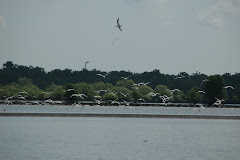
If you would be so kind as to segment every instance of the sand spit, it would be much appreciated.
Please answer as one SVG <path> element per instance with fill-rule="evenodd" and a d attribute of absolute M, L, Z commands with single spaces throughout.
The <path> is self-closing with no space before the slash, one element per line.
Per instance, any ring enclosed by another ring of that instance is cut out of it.
<path fill-rule="evenodd" d="M 160 114 L 162 115 L 146 114 L 93 114 L 69 113 L 0 113 L 0 116 L 9 117 L 9 116 L 22 117 L 90 117 L 109 118 L 162 118 L 181 119 L 225 119 L 236 120 L 240 120 L 240 116 L 226 116 L 208 115 L 166 115 Z"/>

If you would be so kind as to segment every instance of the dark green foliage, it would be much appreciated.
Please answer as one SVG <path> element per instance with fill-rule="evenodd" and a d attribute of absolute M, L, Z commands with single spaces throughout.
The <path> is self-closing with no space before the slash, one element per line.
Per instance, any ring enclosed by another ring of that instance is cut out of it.
<path fill-rule="evenodd" d="M 147 93 L 152 92 L 159 93 L 162 95 L 172 96 L 173 102 L 206 102 L 205 97 L 209 104 L 214 102 L 216 97 L 220 99 L 225 98 L 225 103 L 240 103 L 240 72 L 233 75 L 227 73 L 222 75 L 210 76 L 197 72 L 190 75 L 185 72 L 182 72 L 177 75 L 170 75 L 161 73 L 160 70 L 154 70 L 150 72 L 137 73 L 133 73 L 129 71 L 111 71 L 105 78 L 95 75 L 98 74 L 105 74 L 108 72 L 103 72 L 95 69 L 90 71 L 86 69 L 82 69 L 81 71 L 73 71 L 70 69 L 63 69 L 65 70 L 56 69 L 49 72 L 44 71 L 44 69 L 39 67 L 17 65 L 10 61 L 3 65 L 3 69 L 0 69 L 0 99 L 4 99 L 4 97 L 16 95 L 19 91 L 24 90 L 29 91 L 28 99 L 37 99 L 44 100 L 50 98 L 54 100 L 67 100 L 70 104 L 77 100 L 82 100 L 81 98 L 75 97 L 70 98 L 72 93 L 85 94 L 89 97 L 82 99 L 85 100 L 93 100 L 95 96 L 103 96 L 107 99 L 114 99 L 131 101 L 139 98 L 143 98 L 150 102 L 160 102 L 159 96 L 151 97 Z M 147 86 L 142 86 L 137 89 L 133 89 L 133 83 L 150 82 Z M 220 89 L 224 84 L 224 80 L 226 85 L 231 85 L 236 89 Z M 65 93 L 65 89 L 73 87 L 76 92 L 69 93 Z M 203 90 L 207 93 L 206 97 L 203 94 L 198 94 L 198 90 Z M 181 92 L 174 92 L 172 95 L 169 91 L 176 88 Z M 116 97 L 108 95 L 111 92 L 117 92 Z M 125 98 L 120 92 L 120 91 L 125 93 L 130 92 Z M 211 79 L 215 77 L 213 81 L 201 82 L 206 79 Z M 108 93 L 103 92 L 97 93 L 98 90 L 108 90 Z M 41 93 L 43 92 L 52 92 L 51 94 Z M 175 77 L 184 77 L 179 79 Z M 124 79 L 124 77 L 128 77 L 128 79 Z"/>
<path fill-rule="evenodd" d="M 206 98 L 208 104 L 211 105 L 216 101 L 216 98 L 221 99 L 225 98 L 224 97 L 224 94 L 223 89 L 224 85 L 225 85 L 223 77 L 220 75 L 212 75 L 214 76 L 209 76 L 205 86 Z"/>

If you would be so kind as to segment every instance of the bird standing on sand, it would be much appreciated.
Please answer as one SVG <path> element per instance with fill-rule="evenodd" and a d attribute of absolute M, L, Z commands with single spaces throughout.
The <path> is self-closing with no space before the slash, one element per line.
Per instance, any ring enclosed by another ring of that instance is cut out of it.
<path fill-rule="evenodd" d="M 122 27 L 119 22 L 119 18 L 117 19 L 117 23 L 116 27 L 120 28 L 118 29 L 122 31 L 122 28 L 120 27 Z"/>

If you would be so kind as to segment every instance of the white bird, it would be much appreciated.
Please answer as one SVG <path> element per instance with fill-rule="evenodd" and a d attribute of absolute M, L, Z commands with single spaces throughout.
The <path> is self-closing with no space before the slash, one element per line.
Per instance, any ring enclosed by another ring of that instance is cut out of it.
<path fill-rule="evenodd" d="M 149 92 L 148 95 L 154 97 L 158 95 L 160 93 Z"/>
<path fill-rule="evenodd" d="M 110 74 L 108 73 L 104 75 L 100 74 L 95 74 L 104 78 L 108 75 Z"/>
<path fill-rule="evenodd" d="M 20 95 L 19 96 L 17 99 L 18 100 L 26 100 L 26 98 Z"/>
<path fill-rule="evenodd" d="M 140 101 L 146 102 L 146 100 L 141 98 L 140 98 L 136 100 L 139 102 Z"/>
<path fill-rule="evenodd" d="M 202 91 L 198 91 L 198 93 L 201 93 L 206 94 L 206 92 Z"/>
<path fill-rule="evenodd" d="M 186 76 L 180 76 L 178 77 L 173 78 L 175 79 L 181 79 L 185 77 Z"/>
<path fill-rule="evenodd" d="M 120 77 L 123 79 L 128 79 L 130 76 L 126 77 Z"/>
<path fill-rule="evenodd" d="M 42 92 L 43 94 L 47 94 L 48 95 L 53 93 L 51 92 Z"/>
<path fill-rule="evenodd" d="M 100 105 L 101 103 L 101 98 L 100 100 L 94 99 L 97 104 Z"/>
<path fill-rule="evenodd" d="M 201 108 L 205 108 L 202 104 L 198 103 L 195 105 Z"/>
<path fill-rule="evenodd" d="M 73 90 L 75 89 L 69 89 L 65 90 L 65 92 L 75 91 Z"/>
<path fill-rule="evenodd" d="M 119 93 L 125 97 L 130 93 L 128 93 L 124 94 L 124 93 L 121 92 Z"/>
<path fill-rule="evenodd" d="M 92 96 L 96 99 L 100 99 L 102 97 L 100 96 Z"/>
<path fill-rule="evenodd" d="M 119 18 L 117 19 L 117 23 L 116 27 L 120 28 L 118 29 L 122 31 L 122 28 L 120 27 L 122 27 L 119 22 Z"/>
<path fill-rule="evenodd" d="M 170 91 L 172 95 L 175 91 L 180 92 L 180 90 L 178 89 L 172 89 L 174 90 L 170 90 Z"/>
<path fill-rule="evenodd" d="M 4 100 L 10 100 L 14 98 L 16 96 L 9 96 L 11 97 L 2 96 L 6 99 Z"/>
<path fill-rule="evenodd" d="M 105 90 L 101 90 L 95 91 L 92 92 L 100 93 L 101 92 L 105 92 L 106 93 L 109 89 Z"/>
<path fill-rule="evenodd" d="M 214 105 L 219 105 L 217 106 L 222 107 L 222 102 L 226 100 L 223 99 L 221 100 L 215 97 L 216 101 L 216 102 L 212 104 Z"/>
<path fill-rule="evenodd" d="M 19 92 L 19 94 L 29 94 L 25 91 L 21 91 L 23 92 Z"/>
<path fill-rule="evenodd" d="M 124 100 L 122 101 L 126 104 L 125 105 L 129 106 L 131 102 L 128 102 Z"/>
<path fill-rule="evenodd" d="M 75 97 L 81 97 L 79 98 L 84 99 L 84 97 L 89 98 L 84 94 L 72 94 L 70 97 L 70 98 Z"/>
<path fill-rule="evenodd" d="M 229 88 L 234 89 L 234 87 L 232 86 L 226 86 L 222 88 L 228 89 Z"/>
<path fill-rule="evenodd" d="M 115 100 L 114 100 L 110 102 L 112 103 L 110 104 L 116 104 L 120 105 L 120 103 Z"/>
<path fill-rule="evenodd" d="M 202 86 L 203 83 L 209 81 L 208 79 L 204 79 L 204 81 L 203 79 L 200 86 Z"/>
<path fill-rule="evenodd" d="M 145 82 L 147 83 L 141 82 L 138 84 L 146 86 L 150 83 L 152 82 Z"/>

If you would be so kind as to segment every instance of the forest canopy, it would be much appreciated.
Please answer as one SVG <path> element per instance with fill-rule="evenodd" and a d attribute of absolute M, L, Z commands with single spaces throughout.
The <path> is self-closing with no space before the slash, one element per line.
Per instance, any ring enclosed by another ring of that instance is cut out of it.
<path fill-rule="evenodd" d="M 149 72 L 135 73 L 128 71 L 114 71 L 106 72 L 94 69 L 89 71 L 85 68 L 79 71 L 74 71 L 70 69 L 65 69 L 63 70 L 57 69 L 47 72 L 42 68 L 38 67 L 18 65 L 10 61 L 9 61 L 4 64 L 2 69 L 0 69 L 0 99 L 5 99 L 5 97 L 16 96 L 19 92 L 26 91 L 28 99 L 32 100 L 36 99 L 41 100 L 49 98 L 56 100 L 66 100 L 66 89 L 69 89 L 69 86 L 75 90 L 74 94 L 87 94 L 87 99 L 85 96 L 84 100 L 92 100 L 98 96 L 108 100 L 123 100 L 134 101 L 137 99 L 142 98 L 149 102 L 161 102 L 161 98 L 152 96 L 153 93 L 170 97 L 172 102 L 186 102 L 195 103 L 199 102 L 204 103 L 213 101 L 214 97 L 219 95 L 219 98 L 224 98 L 226 103 L 240 103 L 240 73 L 230 74 L 229 72 L 222 75 L 210 75 L 210 76 L 197 72 L 190 75 L 184 71 L 176 75 L 163 74 L 157 69 Z M 216 87 L 218 90 L 218 94 L 214 95 Z M 106 92 L 96 92 L 100 90 L 109 90 Z M 235 89 L 227 88 L 223 86 L 231 86 Z M 83 100 L 79 96 L 74 99 Z M 207 91 L 207 95 L 203 93 Z M 106 75 L 105 77 L 99 75 Z M 211 83 L 208 81 L 212 79 Z"/>

